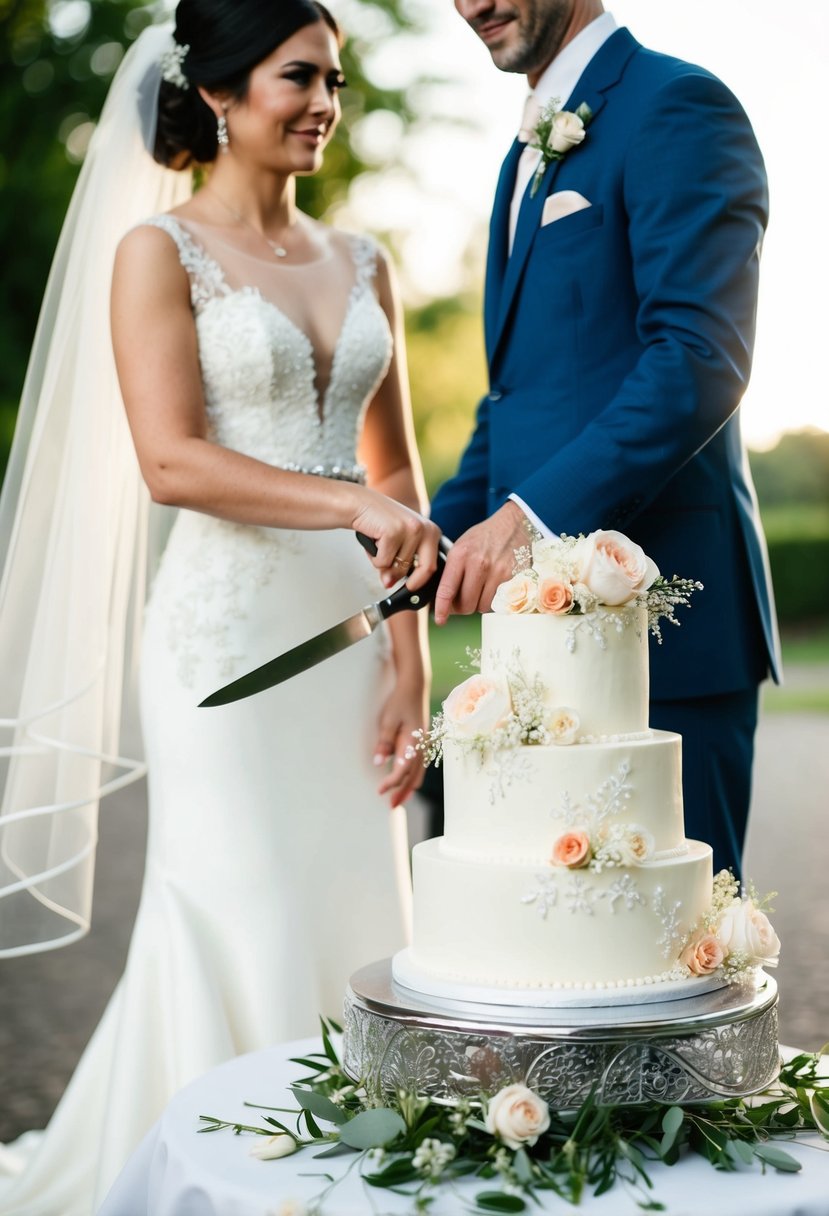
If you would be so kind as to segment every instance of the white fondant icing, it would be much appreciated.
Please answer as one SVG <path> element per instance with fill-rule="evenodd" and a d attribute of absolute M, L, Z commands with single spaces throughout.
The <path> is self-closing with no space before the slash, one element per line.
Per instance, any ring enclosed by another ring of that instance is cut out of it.
<path fill-rule="evenodd" d="M 670 972 L 624 981 L 582 985 L 567 981 L 544 986 L 530 983 L 522 985 L 437 977 L 414 962 L 411 949 L 404 949 L 392 958 L 392 972 L 395 983 L 405 988 L 443 999 L 492 1005 L 545 1008 L 586 1008 L 611 1005 L 649 1004 L 703 994 L 724 986 L 724 980 L 699 977 L 676 979 Z"/>
<path fill-rule="evenodd" d="M 637 977 L 661 975 L 672 966 L 675 957 L 664 956 L 665 916 L 678 904 L 677 929 L 686 932 L 710 905 L 712 884 L 712 851 L 708 845 L 691 841 L 685 857 L 649 863 L 629 870 L 610 869 L 598 874 L 550 866 L 543 868 L 511 862 L 459 861 L 444 854 L 439 838 L 416 845 L 413 855 L 415 897 L 412 959 L 423 970 L 448 979 L 466 979 L 496 985 L 553 984 L 567 979 L 579 984 L 611 981 L 633 984 Z M 608 893 L 620 873 L 632 874 L 641 900 L 628 908 L 611 903 Z M 666 889 L 670 891 L 668 913 L 664 907 Z"/>
<path fill-rule="evenodd" d="M 640 733 L 648 729 L 648 680 L 647 615 L 644 607 L 623 608 L 614 610 L 626 624 L 622 629 L 604 628 L 604 647 L 589 634 L 588 618 L 582 618 L 583 632 L 572 634 L 580 618 L 542 614 L 512 615 L 486 614 L 482 617 L 481 672 L 487 676 L 502 676 L 510 664 L 517 662 L 528 677 L 539 675 L 545 687 L 548 708 L 568 706 L 579 715 L 579 736 Z"/>
<path fill-rule="evenodd" d="M 522 779 L 504 787 L 502 796 L 490 799 L 492 779 L 488 757 L 483 758 L 448 741 L 444 750 L 445 825 L 444 846 L 446 854 L 456 858 L 517 860 L 541 863 L 549 861 L 555 838 L 590 815 L 590 805 L 604 785 L 618 774 L 620 766 L 627 761 L 629 794 L 612 817 L 612 822 L 637 825 L 652 833 L 656 855 L 680 855 L 685 852 L 681 778 L 681 738 L 675 734 L 655 730 L 648 738 L 626 743 L 581 745 L 572 747 L 530 746 L 521 748 Z M 565 811 L 566 797 L 574 811 Z"/>

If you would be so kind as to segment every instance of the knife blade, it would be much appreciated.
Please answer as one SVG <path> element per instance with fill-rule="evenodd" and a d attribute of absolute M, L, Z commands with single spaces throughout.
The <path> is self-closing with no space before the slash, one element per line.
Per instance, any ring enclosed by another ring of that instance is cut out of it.
<path fill-rule="evenodd" d="M 303 672 L 368 636 L 385 620 L 402 611 L 417 611 L 431 603 L 436 594 L 451 542 L 442 537 L 437 569 L 422 588 L 413 592 L 404 584 L 383 600 L 370 604 L 348 618 L 229 683 L 203 700 L 198 707 L 213 707 L 225 705 L 266 690 Z M 357 540 L 372 555 L 376 554 L 376 543 L 358 531 Z"/>

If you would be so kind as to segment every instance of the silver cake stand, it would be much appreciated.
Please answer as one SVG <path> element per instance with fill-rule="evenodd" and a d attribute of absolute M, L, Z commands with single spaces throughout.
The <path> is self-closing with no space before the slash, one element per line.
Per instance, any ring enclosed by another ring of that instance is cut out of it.
<path fill-rule="evenodd" d="M 580 1106 L 595 1087 L 599 1104 L 634 1105 L 653 1101 L 690 1104 L 757 1093 L 770 1085 L 779 1071 L 777 985 L 762 972 L 745 985 L 727 985 L 714 991 L 659 1003 L 609 1007 L 542 1009 L 453 1001 L 421 994 L 398 985 L 393 979 L 390 958 L 365 967 L 352 976 L 345 998 L 343 1065 L 350 1077 L 363 1080 L 370 1094 L 381 1097 L 401 1089 L 435 1097 L 472 1096 L 518 1082 L 528 1085 L 559 1111 Z"/>

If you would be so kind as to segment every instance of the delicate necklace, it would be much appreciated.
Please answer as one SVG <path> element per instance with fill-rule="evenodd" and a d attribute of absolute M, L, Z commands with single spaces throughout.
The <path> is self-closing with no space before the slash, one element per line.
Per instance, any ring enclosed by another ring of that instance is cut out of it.
<path fill-rule="evenodd" d="M 278 258 L 285 258 L 289 251 L 282 245 L 272 240 L 257 228 L 241 213 L 236 210 L 219 195 L 212 186 L 207 185 L 203 188 L 211 193 L 237 221 L 245 225 L 261 239 L 266 242 L 273 254 Z"/>

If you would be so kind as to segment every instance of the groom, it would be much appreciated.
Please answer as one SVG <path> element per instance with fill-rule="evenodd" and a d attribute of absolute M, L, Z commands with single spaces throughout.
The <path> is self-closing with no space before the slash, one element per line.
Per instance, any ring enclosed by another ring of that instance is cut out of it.
<path fill-rule="evenodd" d="M 713 844 L 715 868 L 739 865 L 748 811 L 759 683 L 769 674 L 779 677 L 779 653 L 766 552 L 740 430 L 738 406 L 748 381 L 754 332 L 759 256 L 768 211 L 764 165 L 748 120 L 728 88 L 702 69 L 645 49 L 595 0 L 455 0 L 457 10 L 486 45 L 500 70 L 525 73 L 532 91 L 520 134 L 503 163 L 492 215 L 485 290 L 484 322 L 491 388 L 478 407 L 476 426 L 457 473 L 436 495 L 432 515 L 447 535 L 456 539 L 437 597 L 435 619 L 489 609 L 496 586 L 513 573 L 513 551 L 527 543 L 527 521 L 548 535 L 616 528 L 638 542 L 666 575 L 679 574 L 704 582 L 677 629 L 665 628 L 663 645 L 651 647 L 651 726 L 683 734 L 683 781 L 688 835 Z M 554 97 L 567 112 L 590 107 L 583 138 L 545 166 L 535 194 L 529 186 L 540 158 L 525 142 L 542 107 Z"/>

